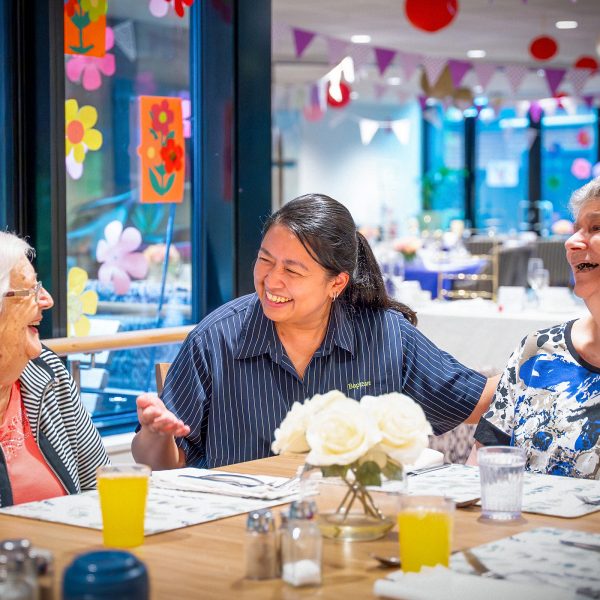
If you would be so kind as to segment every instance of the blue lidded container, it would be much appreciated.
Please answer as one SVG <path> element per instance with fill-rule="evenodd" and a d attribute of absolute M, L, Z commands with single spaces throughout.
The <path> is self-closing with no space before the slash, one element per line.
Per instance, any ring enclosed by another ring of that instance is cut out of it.
<path fill-rule="evenodd" d="M 63 600 L 104 600 L 109 598 L 113 600 L 149 600 L 149 580 L 146 567 L 138 558 L 129 552 L 117 550 L 99 550 L 85 553 L 77 556 L 65 570 L 63 578 Z"/>

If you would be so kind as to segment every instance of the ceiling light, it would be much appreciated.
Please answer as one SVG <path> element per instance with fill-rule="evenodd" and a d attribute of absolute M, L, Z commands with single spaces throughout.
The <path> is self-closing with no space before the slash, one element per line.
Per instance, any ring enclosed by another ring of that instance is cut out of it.
<path fill-rule="evenodd" d="M 371 42 L 371 37 L 370 35 L 362 34 L 358 34 L 356 35 L 352 35 L 351 37 L 351 41 L 352 43 L 361 44 L 367 44 Z"/>
<path fill-rule="evenodd" d="M 396 77 L 390 77 L 387 79 L 387 83 L 390 85 L 399 85 L 403 82 L 402 81 L 401 77 Z"/>
<path fill-rule="evenodd" d="M 482 58 L 486 56 L 486 52 L 487 51 L 483 50 L 473 49 L 475 50 L 471 50 L 467 51 L 467 56 L 470 58 Z"/>
<path fill-rule="evenodd" d="M 556 21 L 555 25 L 557 29 L 574 29 L 578 27 L 578 25 L 577 21 Z"/>

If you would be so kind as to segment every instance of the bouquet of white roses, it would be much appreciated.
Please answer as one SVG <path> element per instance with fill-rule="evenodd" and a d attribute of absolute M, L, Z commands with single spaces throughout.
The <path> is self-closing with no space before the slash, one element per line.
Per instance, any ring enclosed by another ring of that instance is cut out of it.
<path fill-rule="evenodd" d="M 390 479 L 401 479 L 403 475 L 403 465 L 414 462 L 428 444 L 428 436 L 433 433 L 421 407 L 407 396 L 399 393 L 392 393 L 375 397 L 366 395 L 358 402 L 347 397 L 340 391 L 334 390 L 322 395 L 318 394 L 303 403 L 295 403 L 275 432 L 272 447 L 274 453 L 308 453 L 306 459 L 307 464 L 321 468 L 324 476 L 339 476 L 351 485 L 356 482 L 362 486 L 381 485 L 381 474 Z"/>

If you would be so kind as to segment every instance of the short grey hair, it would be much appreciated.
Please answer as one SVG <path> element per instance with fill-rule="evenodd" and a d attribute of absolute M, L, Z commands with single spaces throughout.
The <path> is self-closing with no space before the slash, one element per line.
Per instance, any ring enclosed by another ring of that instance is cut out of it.
<path fill-rule="evenodd" d="M 572 214 L 576 219 L 579 213 L 585 204 L 592 200 L 599 199 L 600 201 L 600 176 L 598 176 L 582 187 L 574 191 L 570 198 L 569 207 Z"/>
<path fill-rule="evenodd" d="M 1 311 L 4 293 L 8 291 L 10 286 L 10 274 L 18 263 L 24 258 L 31 260 L 35 256 L 35 251 L 26 241 L 15 234 L 4 231 L 0 231 L 0 309 Z"/>

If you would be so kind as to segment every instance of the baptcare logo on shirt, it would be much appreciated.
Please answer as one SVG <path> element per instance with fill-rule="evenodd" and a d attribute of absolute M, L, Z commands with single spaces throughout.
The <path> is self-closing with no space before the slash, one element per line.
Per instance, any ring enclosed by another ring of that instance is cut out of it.
<path fill-rule="evenodd" d="M 346 387 L 350 390 L 365 388 L 371 385 L 371 381 L 367 381 L 361 381 L 354 383 L 348 383 Z"/>

